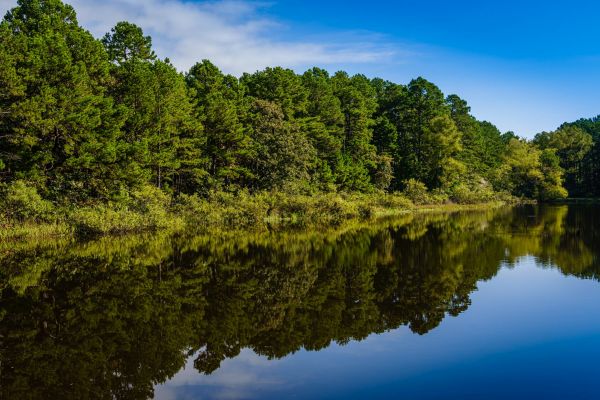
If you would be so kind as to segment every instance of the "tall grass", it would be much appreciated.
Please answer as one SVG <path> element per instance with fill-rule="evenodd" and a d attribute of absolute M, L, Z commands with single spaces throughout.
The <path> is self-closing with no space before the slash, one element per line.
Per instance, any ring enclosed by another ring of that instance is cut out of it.
<path fill-rule="evenodd" d="M 460 203 L 469 204 L 498 201 L 505 201 L 492 192 L 484 191 L 472 192 L 459 187 L 452 195 L 428 192 L 424 185 L 416 181 L 408 181 L 406 192 L 390 194 L 384 193 L 328 193 L 311 195 L 291 194 L 280 192 L 261 192 L 251 194 L 245 191 L 234 193 L 212 192 L 205 196 L 191 195 L 180 195 L 174 198 L 151 186 L 141 188 L 118 201 L 74 207 L 57 207 L 41 198 L 33 188 L 21 183 L 11 186 L 7 192 L 11 195 L 4 197 L 4 212 L 0 214 L 0 240 L 76 234 L 80 236 L 117 234 L 158 231 L 168 233 L 185 231 L 202 232 L 219 228 L 235 230 L 258 230 L 282 226 L 335 226 L 350 220 L 364 220 L 403 213 L 420 208 Z"/>

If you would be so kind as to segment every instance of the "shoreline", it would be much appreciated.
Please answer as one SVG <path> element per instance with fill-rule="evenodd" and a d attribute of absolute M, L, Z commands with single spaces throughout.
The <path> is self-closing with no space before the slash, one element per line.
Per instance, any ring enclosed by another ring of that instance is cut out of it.
<path fill-rule="evenodd" d="M 279 205 L 271 209 L 258 207 L 254 204 L 248 205 L 248 199 L 240 202 L 239 207 L 224 206 L 218 207 L 208 202 L 199 205 L 176 206 L 169 210 L 159 210 L 159 216 L 155 215 L 157 210 L 149 210 L 144 213 L 134 213 L 128 210 L 113 210 L 97 206 L 93 208 L 76 208 L 62 215 L 55 215 L 53 222 L 19 221 L 8 221 L 0 224 L 0 241 L 11 241 L 15 242 L 39 239 L 79 239 L 118 236 L 129 234 L 141 234 L 161 231 L 171 234 L 208 234 L 224 230 L 238 231 L 287 230 L 315 228 L 322 229 L 342 226 L 347 223 L 359 221 L 374 221 L 409 214 L 487 210 L 505 206 L 524 204 L 528 202 L 499 200 L 468 204 L 448 203 L 414 204 L 401 195 L 371 196 L 356 196 L 342 200 L 337 194 L 324 196 L 296 196 L 286 197 L 287 201 L 310 198 L 314 204 L 304 204 L 305 208 L 301 208 L 296 204 Z"/>

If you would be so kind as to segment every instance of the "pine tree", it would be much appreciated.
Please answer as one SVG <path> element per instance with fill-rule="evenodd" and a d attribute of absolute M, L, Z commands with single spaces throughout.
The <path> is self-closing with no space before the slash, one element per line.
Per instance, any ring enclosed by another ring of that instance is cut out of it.
<path fill-rule="evenodd" d="M 113 107 L 111 98 L 106 96 L 105 88 L 109 80 L 109 64 L 102 45 L 78 24 L 74 9 L 58 0 L 18 0 L 18 6 L 9 11 L 1 24 L 0 31 L 3 57 L 1 62 L 0 85 L 4 88 L 1 100 L 2 111 L 0 145 L 4 153 L 5 175 L 7 179 L 22 178 L 37 182 L 39 188 L 47 188 L 47 194 L 55 197 L 69 193 L 71 201 L 93 197 L 106 197 L 115 190 L 115 164 L 117 156 L 116 142 L 121 122 Z"/>
<path fill-rule="evenodd" d="M 249 139 L 245 128 L 240 120 L 244 107 L 241 96 L 241 92 L 236 77 L 223 75 L 221 71 L 208 60 L 204 60 L 192 67 L 186 77 L 186 81 L 193 94 L 194 111 L 197 118 L 203 123 L 206 137 L 203 153 L 207 158 L 207 163 L 205 167 L 210 177 L 209 188 L 226 188 L 234 183 L 242 181 L 248 176 L 249 172 L 242 166 L 240 161 L 248 148 Z"/>

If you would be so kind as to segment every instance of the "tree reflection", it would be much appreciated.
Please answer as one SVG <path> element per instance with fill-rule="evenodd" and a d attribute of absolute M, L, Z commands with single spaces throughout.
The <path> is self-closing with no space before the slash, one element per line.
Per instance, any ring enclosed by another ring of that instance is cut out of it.
<path fill-rule="evenodd" d="M 447 315 L 455 316 L 466 310 L 478 282 L 494 277 L 502 265 L 514 265 L 521 256 L 534 255 L 544 267 L 558 267 L 564 274 L 599 279 L 599 209 L 594 207 L 530 206 L 492 211 L 413 215 L 368 225 L 345 226 L 343 230 L 323 232 L 282 232 L 267 234 L 244 234 L 234 233 L 197 237 L 141 236 L 106 238 L 94 242 L 14 243 L 0 245 L 0 398 L 61 399 L 111 398 L 140 399 L 152 397 L 154 385 L 172 377 L 194 353 L 196 370 L 208 374 L 218 369 L 224 359 L 237 356 L 244 347 L 271 358 L 281 358 L 300 349 L 319 350 L 334 342 L 342 344 L 405 325 L 419 335 L 436 328 Z"/>

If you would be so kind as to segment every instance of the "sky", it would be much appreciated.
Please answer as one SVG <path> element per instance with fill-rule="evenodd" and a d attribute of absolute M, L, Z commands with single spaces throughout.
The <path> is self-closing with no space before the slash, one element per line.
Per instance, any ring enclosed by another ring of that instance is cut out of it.
<path fill-rule="evenodd" d="M 210 59 L 225 72 L 236 75 L 278 65 L 301 72 L 312 66 L 320 66 L 332 72 L 342 69 L 405 84 L 419 75 L 435 83 L 447 94 L 455 93 L 468 101 L 475 117 L 495 123 L 502 131 L 513 131 L 522 137 L 532 137 L 536 132 L 553 130 L 563 122 L 600 114 L 600 27 L 596 20 L 600 12 L 600 2 L 575 0 L 567 1 L 446 1 L 420 0 L 381 1 L 295 0 L 249 1 L 213 0 L 69 0 L 78 13 L 79 23 L 99 38 L 119 21 L 125 20 L 138 24 L 152 37 L 157 54 L 162 58 L 168 57 L 182 72 L 201 59 Z M 0 12 L 4 13 L 16 4 L 16 0 L 0 0 Z"/>

